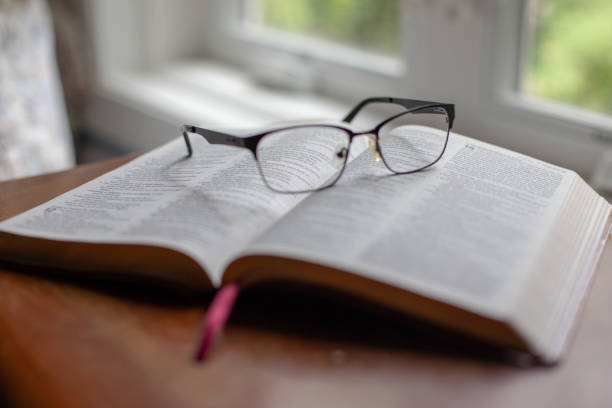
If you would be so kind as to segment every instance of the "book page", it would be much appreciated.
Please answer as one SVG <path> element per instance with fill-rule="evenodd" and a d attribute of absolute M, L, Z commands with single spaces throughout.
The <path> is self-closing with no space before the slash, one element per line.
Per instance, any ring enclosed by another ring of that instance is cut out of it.
<path fill-rule="evenodd" d="M 452 133 L 444 158 L 430 169 L 407 175 L 392 175 L 366 151 L 351 163 L 336 186 L 310 196 L 256 240 L 246 254 L 281 255 L 322 264 L 355 273 L 403 288 L 486 315 L 495 316 L 508 312 L 526 278 L 545 233 L 550 227 L 574 176 L 573 172 L 500 148 Z"/>
<path fill-rule="evenodd" d="M 245 149 L 209 144 L 199 137 L 191 137 L 195 154 L 187 159 L 184 141 L 179 138 L 119 168 L 31 210 L 0 224 L 0 230 L 23 235 L 59 240 L 106 243 L 132 243 L 158 245 L 178 250 L 191 256 L 207 270 L 213 283 L 217 284 L 224 264 L 251 239 L 306 196 L 279 194 L 270 190 L 263 184 L 251 152 Z"/>

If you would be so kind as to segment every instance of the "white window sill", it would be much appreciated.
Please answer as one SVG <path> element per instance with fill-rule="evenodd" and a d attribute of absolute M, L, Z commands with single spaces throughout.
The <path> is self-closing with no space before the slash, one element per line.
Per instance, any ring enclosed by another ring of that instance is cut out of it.
<path fill-rule="evenodd" d="M 218 125 L 236 127 L 264 126 L 275 122 L 304 119 L 340 119 L 350 108 L 352 104 L 309 93 L 265 87 L 255 82 L 245 73 L 217 63 L 200 62 L 182 62 L 153 72 L 112 74 L 100 81 L 89 104 L 86 117 L 86 125 L 93 134 L 106 138 L 106 142 L 126 151 L 141 151 L 155 147 L 177 136 L 181 125 L 186 123 L 198 125 Z"/>

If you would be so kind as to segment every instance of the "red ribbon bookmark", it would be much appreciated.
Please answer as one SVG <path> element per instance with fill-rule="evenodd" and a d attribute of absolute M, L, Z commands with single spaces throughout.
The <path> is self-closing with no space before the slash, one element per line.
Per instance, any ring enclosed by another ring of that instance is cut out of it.
<path fill-rule="evenodd" d="M 230 283 L 219 289 L 212 301 L 206 313 L 200 342 L 194 359 L 199 362 L 205 359 L 213 345 L 215 340 L 222 332 L 231 313 L 240 289 L 239 285 L 235 283 Z"/>

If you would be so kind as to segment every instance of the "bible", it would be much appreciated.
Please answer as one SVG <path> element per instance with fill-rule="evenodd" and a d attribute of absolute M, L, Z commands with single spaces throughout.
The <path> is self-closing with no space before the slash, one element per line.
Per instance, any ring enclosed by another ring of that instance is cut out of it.
<path fill-rule="evenodd" d="M 252 156 L 245 150 L 193 140 L 195 155 L 186 159 L 184 142 L 179 138 L 139 157 L 125 165 L 0 224 L 0 259 L 112 279 L 149 279 L 209 292 L 229 283 L 245 287 L 264 282 L 294 282 L 343 291 L 429 322 L 507 347 L 528 352 L 547 363 L 561 359 L 610 232 L 610 205 L 572 171 L 452 132 L 445 154 L 435 165 L 420 172 L 406 175 L 390 175 L 365 147 L 350 157 L 342 176 L 331 188 L 311 193 L 283 194 L 269 190 L 262 182 Z"/>

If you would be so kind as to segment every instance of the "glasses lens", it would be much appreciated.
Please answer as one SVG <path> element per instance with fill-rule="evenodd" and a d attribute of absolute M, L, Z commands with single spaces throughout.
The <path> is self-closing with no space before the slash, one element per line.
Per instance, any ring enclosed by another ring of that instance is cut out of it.
<path fill-rule="evenodd" d="M 329 126 L 300 126 L 273 132 L 266 135 L 258 143 L 256 153 L 258 163 L 263 177 L 268 186 L 274 190 L 282 192 L 301 192 L 315 190 L 326 187 L 334 183 L 341 173 L 347 158 L 350 140 L 348 133 L 341 129 Z"/>
<path fill-rule="evenodd" d="M 442 108 L 434 107 L 412 112 L 408 112 L 393 119 L 381 127 L 379 131 L 379 144 L 382 157 L 388 168 L 397 173 L 416 171 L 424 168 L 436 162 L 444 152 L 449 132 L 449 124 L 447 112 Z"/>

